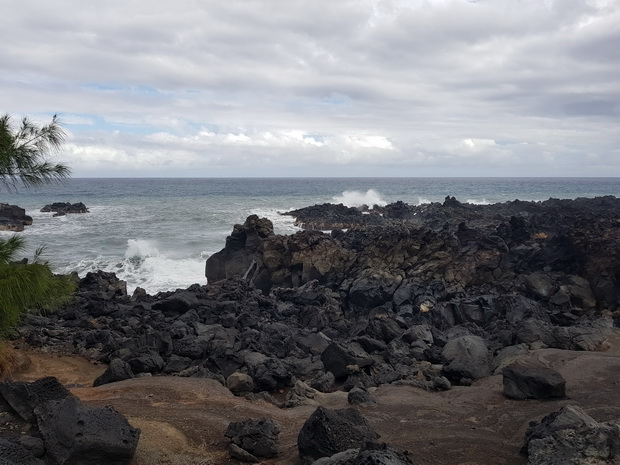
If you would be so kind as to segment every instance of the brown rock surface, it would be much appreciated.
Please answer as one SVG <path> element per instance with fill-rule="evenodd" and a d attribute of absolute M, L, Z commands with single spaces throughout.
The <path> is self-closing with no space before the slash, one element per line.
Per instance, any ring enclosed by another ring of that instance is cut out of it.
<path fill-rule="evenodd" d="M 531 352 L 517 363 L 541 365 L 558 370 L 567 381 L 567 398 L 542 402 L 534 400 L 518 401 L 507 399 L 502 393 L 502 379 L 499 374 L 476 382 L 472 387 L 456 387 L 446 392 L 427 392 L 413 387 L 392 385 L 378 388 L 373 393 L 378 403 L 360 406 L 360 412 L 387 443 L 399 450 L 408 450 L 413 463 L 433 465 L 485 465 L 489 463 L 511 465 L 526 464 L 526 458 L 518 454 L 529 422 L 569 404 L 578 405 L 599 422 L 620 419 L 620 332 L 606 342 L 606 351 L 582 352 L 553 349 L 543 349 Z M 237 463 L 229 459 L 224 431 L 230 422 L 263 417 L 272 418 L 282 425 L 279 457 L 261 462 L 267 464 L 293 464 L 297 462 L 296 438 L 300 428 L 316 406 L 302 406 L 283 410 L 262 401 L 250 401 L 235 396 L 214 380 L 174 377 L 150 377 L 128 380 L 95 388 L 87 387 L 106 368 L 75 357 L 57 357 L 29 351 L 30 366 L 13 374 L 13 379 L 30 381 L 48 375 L 55 375 L 89 406 L 111 405 L 126 416 L 132 425 L 143 430 L 133 465 L 143 465 L 156 463 L 177 464 Z M 330 408 L 347 408 L 346 392 L 316 395 L 318 403 Z"/>

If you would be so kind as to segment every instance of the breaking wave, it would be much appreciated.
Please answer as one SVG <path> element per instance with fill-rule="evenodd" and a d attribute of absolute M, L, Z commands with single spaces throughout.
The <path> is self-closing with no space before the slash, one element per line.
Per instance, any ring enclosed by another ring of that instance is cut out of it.
<path fill-rule="evenodd" d="M 354 190 L 349 190 L 345 191 L 340 195 L 332 197 L 335 203 L 341 203 L 346 206 L 351 207 L 359 207 L 365 205 L 372 207 L 375 205 L 382 206 L 387 205 L 387 202 L 383 200 L 380 193 L 373 189 L 370 189 L 365 192 Z"/>

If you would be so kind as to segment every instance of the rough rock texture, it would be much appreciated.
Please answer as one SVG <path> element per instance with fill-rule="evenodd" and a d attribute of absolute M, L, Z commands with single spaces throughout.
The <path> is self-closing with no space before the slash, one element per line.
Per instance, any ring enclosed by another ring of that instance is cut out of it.
<path fill-rule="evenodd" d="M 129 462 L 133 456 L 138 442 L 140 431 L 131 427 L 123 416 L 111 408 L 91 408 L 86 406 L 61 385 L 57 379 L 52 377 L 45 377 L 31 383 L 6 381 L 0 383 L 0 396 L 18 415 L 31 424 L 29 431 L 41 436 L 42 440 L 37 437 L 21 436 L 19 445 L 9 446 L 0 442 L 0 459 L 6 459 L 7 463 L 22 464 L 38 464 L 43 462 L 34 459 L 35 456 L 44 458 L 47 463 L 51 458 L 55 463 L 71 465 L 108 463 L 113 464 L 124 464 Z M 17 460 L 19 455 L 27 458 Z M 27 454 L 19 451 L 26 450 Z"/>
<path fill-rule="evenodd" d="M 504 394 L 510 398 L 523 400 L 527 398 L 542 399 L 556 397 L 565 397 L 566 382 L 560 373 L 555 370 L 544 367 L 532 367 L 515 365 L 511 365 L 503 369 L 503 380 Z"/>
<path fill-rule="evenodd" d="M 0 231 L 12 231 L 19 232 L 24 230 L 24 225 L 32 225 L 32 217 L 25 214 L 25 209 L 19 207 L 15 205 L 11 205 L 3 203 L 0 203 Z"/>
<path fill-rule="evenodd" d="M 442 353 L 445 363 L 443 371 L 450 380 L 458 382 L 464 378 L 472 380 L 488 377 L 491 373 L 491 355 L 487 348 L 484 340 L 478 336 L 462 336 L 448 342 L 444 347 Z"/>
<path fill-rule="evenodd" d="M 46 377 L 31 383 L 7 381 L 0 383 L 0 394 L 4 399 L 23 420 L 30 422 L 36 421 L 34 411 L 37 405 L 50 401 L 63 399 L 71 395 L 69 391 L 59 383 L 57 379 L 53 377 Z"/>
<path fill-rule="evenodd" d="M 365 419 L 354 409 L 331 410 L 319 406 L 304 424 L 298 436 L 298 445 L 300 460 L 304 463 L 309 463 L 321 457 L 329 457 L 337 453 L 359 447 L 368 441 L 373 441 L 379 437 L 369 426 Z"/>
<path fill-rule="evenodd" d="M 19 444 L 0 437 L 0 465 L 44 465 L 44 462 L 35 457 L 35 455 L 27 448 Z"/>
<path fill-rule="evenodd" d="M 532 425 L 526 434 L 526 442 L 524 447 L 528 455 L 528 465 L 566 465 L 570 464 L 591 465 L 608 465 L 620 463 L 620 421 L 601 423 L 597 422 L 578 407 L 569 405 L 544 417 L 539 423 Z"/>
<path fill-rule="evenodd" d="M 134 374 L 129 364 L 120 359 L 116 358 L 116 359 L 111 360 L 105 372 L 93 382 L 93 386 L 98 386 L 127 379 L 133 378 Z"/>
<path fill-rule="evenodd" d="M 213 283 L 229 277 L 244 276 L 249 272 L 250 266 L 254 264 L 254 256 L 259 246 L 263 240 L 273 235 L 273 224 L 268 220 L 264 218 L 260 219 L 255 214 L 248 217 L 243 225 L 235 225 L 232 234 L 226 238 L 226 245 L 223 250 L 213 255 L 207 260 L 205 273 L 209 282 Z"/>
<path fill-rule="evenodd" d="M 86 407 L 76 397 L 70 396 L 61 400 L 51 401 L 38 405 L 35 410 L 38 426 L 46 445 L 47 453 L 59 464 L 92 464 L 104 463 L 115 464 L 128 463 L 133 456 L 140 436 L 140 431 L 131 427 L 125 418 L 110 407 L 98 409 Z"/>
<path fill-rule="evenodd" d="M 270 419 L 263 419 L 257 420 L 249 419 L 242 422 L 234 422 L 229 424 L 224 435 L 230 439 L 231 443 L 246 451 L 253 456 L 258 458 L 263 457 L 268 458 L 278 456 L 278 437 L 281 431 L 280 425 L 276 422 Z"/>
<path fill-rule="evenodd" d="M 64 203 L 62 202 L 56 202 L 51 204 L 46 205 L 39 211 L 44 212 L 55 212 L 54 217 L 63 216 L 67 214 L 73 214 L 88 213 L 89 211 L 85 205 L 81 202 L 72 204 L 68 202 Z"/>

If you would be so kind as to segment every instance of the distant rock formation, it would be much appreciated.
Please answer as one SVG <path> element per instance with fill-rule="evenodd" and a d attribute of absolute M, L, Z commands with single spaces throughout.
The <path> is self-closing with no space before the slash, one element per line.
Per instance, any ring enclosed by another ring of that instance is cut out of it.
<path fill-rule="evenodd" d="M 12 231 L 19 232 L 24 230 L 24 226 L 32 224 L 32 218 L 25 214 L 25 209 L 19 207 L 15 205 L 0 203 L 0 231 Z"/>
<path fill-rule="evenodd" d="M 39 211 L 44 212 L 55 212 L 54 217 L 63 216 L 69 214 L 88 213 L 89 211 L 85 205 L 81 202 L 76 203 L 72 204 L 68 202 L 64 203 L 60 202 L 50 204 L 46 205 Z"/>

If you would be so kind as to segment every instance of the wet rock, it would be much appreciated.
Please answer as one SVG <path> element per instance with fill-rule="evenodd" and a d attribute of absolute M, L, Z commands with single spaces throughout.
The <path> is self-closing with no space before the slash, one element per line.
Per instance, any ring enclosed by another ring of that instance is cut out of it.
<path fill-rule="evenodd" d="M 46 205 L 39 211 L 44 212 L 55 212 L 54 216 L 63 216 L 67 214 L 77 214 L 88 213 L 89 211 L 85 205 L 81 202 L 76 203 L 72 204 L 68 202 L 57 202 L 50 204 Z"/>

